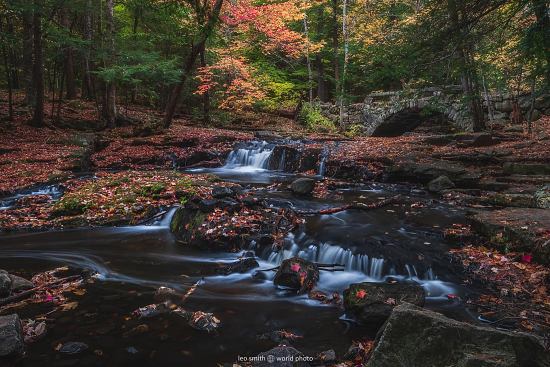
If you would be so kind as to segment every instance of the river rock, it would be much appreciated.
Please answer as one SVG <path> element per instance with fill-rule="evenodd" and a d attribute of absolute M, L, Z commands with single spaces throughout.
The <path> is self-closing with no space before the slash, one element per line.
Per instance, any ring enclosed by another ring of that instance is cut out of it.
<path fill-rule="evenodd" d="M 12 280 L 7 272 L 3 270 L 0 270 L 0 298 L 8 297 L 11 293 L 12 289 Z"/>
<path fill-rule="evenodd" d="M 550 365 L 550 355 L 546 352 L 540 339 L 532 335 L 516 332 L 510 332 L 474 325 L 453 320 L 433 311 L 422 309 L 410 304 L 405 303 L 396 307 L 382 330 L 378 334 L 375 347 L 366 367 L 424 366 L 437 367 L 459 366 L 466 367 L 533 367 Z"/>
<path fill-rule="evenodd" d="M 217 273 L 227 275 L 234 273 L 243 273 L 247 272 L 252 269 L 259 267 L 259 264 L 254 257 L 248 257 L 239 260 L 235 262 L 225 265 L 217 270 Z"/>
<path fill-rule="evenodd" d="M 435 179 L 429 182 L 428 185 L 428 190 L 432 192 L 440 192 L 444 190 L 454 188 L 455 184 L 446 176 L 440 176 Z"/>
<path fill-rule="evenodd" d="M 234 191 L 230 189 L 232 188 L 221 186 L 216 186 L 212 188 L 212 196 L 215 198 L 219 199 L 229 197 L 231 197 L 235 195 Z"/>
<path fill-rule="evenodd" d="M 455 163 L 451 163 L 444 161 L 434 161 L 427 163 L 421 163 L 413 161 L 404 161 L 391 166 L 388 170 L 388 180 L 393 181 L 405 181 L 427 183 L 440 176 L 446 176 L 452 180 L 454 180 L 466 173 L 464 166 Z"/>
<path fill-rule="evenodd" d="M 30 281 L 21 277 L 14 275 L 10 274 L 9 276 L 12 281 L 12 292 L 19 292 L 30 289 L 34 288 L 34 284 Z"/>
<path fill-rule="evenodd" d="M 297 179 L 291 183 L 291 189 L 294 194 L 301 195 L 307 195 L 311 194 L 315 187 L 316 182 L 314 179 L 308 178 L 301 178 Z"/>
<path fill-rule="evenodd" d="M 292 347 L 284 345 L 280 345 L 268 351 L 259 354 L 255 359 L 257 359 L 251 364 L 255 367 L 307 367 L 311 365 L 303 359 L 309 359 L 303 353 Z"/>
<path fill-rule="evenodd" d="M 477 135 L 468 145 L 472 147 L 483 147 L 490 146 L 494 145 L 498 143 L 498 141 L 494 139 L 492 135 L 487 133 L 484 133 Z"/>
<path fill-rule="evenodd" d="M 5 316 L 0 316 L 0 357 L 2 357 L 20 353 L 23 352 L 24 346 L 22 330 L 21 324 L 18 314 L 12 314 Z"/>
<path fill-rule="evenodd" d="M 85 351 L 89 348 L 87 344 L 80 342 L 68 342 L 64 344 L 57 350 L 61 353 L 69 355 L 73 355 L 81 353 Z"/>
<path fill-rule="evenodd" d="M 301 294 L 310 291 L 316 284 L 319 279 L 319 270 L 317 265 L 303 259 L 295 257 L 283 261 L 279 267 L 273 281 L 275 285 L 289 289 L 295 290 Z"/>
<path fill-rule="evenodd" d="M 361 283 L 350 284 L 349 288 L 344 291 L 344 306 L 347 316 L 353 316 L 359 323 L 370 324 L 379 324 L 385 321 L 390 315 L 394 307 L 404 302 L 408 302 L 419 306 L 423 306 L 425 301 L 425 293 L 423 288 L 419 284 L 381 283 L 377 283 L 365 282 Z"/>
<path fill-rule="evenodd" d="M 535 192 L 534 197 L 535 203 L 538 208 L 549 209 L 550 209 L 550 184 L 546 184 Z"/>

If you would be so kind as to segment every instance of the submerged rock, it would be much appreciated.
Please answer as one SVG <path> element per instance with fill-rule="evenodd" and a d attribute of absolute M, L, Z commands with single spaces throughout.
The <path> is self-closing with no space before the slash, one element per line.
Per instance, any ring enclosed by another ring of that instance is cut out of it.
<path fill-rule="evenodd" d="M 429 182 L 428 185 L 428 190 L 432 192 L 440 192 L 444 190 L 454 188 L 455 184 L 446 176 L 440 176 L 435 179 Z"/>
<path fill-rule="evenodd" d="M 315 187 L 316 182 L 314 179 L 308 178 L 301 178 L 297 179 L 291 183 L 291 189 L 294 194 L 301 195 L 307 195 L 311 194 Z"/>
<path fill-rule="evenodd" d="M 382 330 L 378 333 L 376 346 L 366 367 L 422 366 L 441 367 L 453 366 L 506 367 L 510 366 L 527 367 L 546 366 L 550 365 L 550 355 L 545 351 L 542 343 L 537 337 L 524 333 L 508 332 L 486 327 L 482 327 L 453 320 L 435 312 L 419 308 L 410 304 L 405 303 L 396 307 Z"/>
<path fill-rule="evenodd" d="M 11 293 L 12 289 L 12 280 L 7 272 L 3 270 L 0 270 L 0 298 L 8 297 Z"/>
<path fill-rule="evenodd" d="M 381 283 L 375 283 L 365 282 L 363 283 L 350 284 L 349 288 L 344 291 L 344 307 L 347 315 L 352 316 L 360 323 L 373 324 L 378 324 L 384 322 L 390 315 L 394 307 L 405 302 L 411 303 L 419 306 L 423 306 L 425 301 L 425 293 L 423 288 L 419 284 Z"/>
<path fill-rule="evenodd" d="M 216 270 L 218 274 L 228 275 L 234 273 L 243 273 L 247 272 L 252 269 L 259 267 L 259 264 L 254 257 L 247 257 L 226 265 Z"/>
<path fill-rule="evenodd" d="M 283 261 L 279 267 L 273 281 L 275 285 L 289 289 L 295 290 L 300 294 L 308 292 L 315 286 L 319 279 L 319 269 L 315 264 L 300 258 L 295 257 Z"/>
<path fill-rule="evenodd" d="M 87 344 L 80 342 L 68 342 L 64 344 L 57 350 L 61 353 L 71 355 L 77 354 L 81 353 L 85 351 L 89 348 Z"/>
<path fill-rule="evenodd" d="M 5 316 L 0 316 L 0 357 L 22 353 L 24 348 L 23 336 L 21 323 L 18 314 L 12 314 Z"/>

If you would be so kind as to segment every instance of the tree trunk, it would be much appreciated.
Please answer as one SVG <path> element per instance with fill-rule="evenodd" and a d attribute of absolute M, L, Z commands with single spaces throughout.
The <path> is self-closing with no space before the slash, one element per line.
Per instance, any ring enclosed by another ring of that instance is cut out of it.
<path fill-rule="evenodd" d="M 9 121 L 13 121 L 14 116 L 13 107 L 13 91 L 12 84 L 13 80 L 11 75 L 12 67 L 9 62 L 8 53 L 6 49 L 6 41 L 2 38 L 2 52 L 4 61 L 4 65 L 8 90 L 8 117 Z M 0 35 L 2 35 L 3 29 L 3 25 L 0 19 Z"/>
<path fill-rule="evenodd" d="M 344 109 L 345 87 L 345 81 L 347 69 L 349 48 L 348 36 L 347 15 L 347 7 L 348 3 L 347 0 L 343 0 L 343 10 L 342 29 L 344 41 L 344 57 L 343 70 L 340 83 L 341 87 L 339 99 L 340 104 L 339 113 L 339 124 L 341 129 L 345 129 L 344 114 Z"/>
<path fill-rule="evenodd" d="M 92 6 L 92 0 L 87 0 L 86 5 L 86 10 L 84 22 L 84 35 L 85 39 L 88 43 L 86 50 L 84 53 L 84 66 L 83 89 L 82 94 L 84 98 L 90 99 L 94 99 L 94 90 L 92 77 L 91 70 L 91 54 L 93 37 L 92 14 L 93 7 Z"/>
<path fill-rule="evenodd" d="M 33 119 L 32 119 L 30 124 L 35 127 L 45 127 L 44 118 L 44 76 L 43 55 L 42 32 L 42 0 L 34 0 L 33 31 L 33 49 L 34 57 L 32 78 L 33 82 L 35 99 Z"/>
<path fill-rule="evenodd" d="M 304 16 L 303 21 L 304 29 L 304 33 L 306 40 L 306 51 L 305 49 L 306 58 L 308 73 L 308 79 L 309 99 L 310 105 L 313 101 L 313 78 L 311 62 L 309 48 L 309 33 L 308 26 L 307 13 L 305 13 Z"/>
<path fill-rule="evenodd" d="M 22 61 L 23 85 L 25 92 L 25 105 L 33 106 L 35 102 L 34 90 L 32 74 L 33 74 L 33 14 L 31 10 L 25 10 L 22 17 L 23 23 L 23 38 L 22 43 L 23 47 L 22 54 L 23 59 Z"/>
<path fill-rule="evenodd" d="M 167 103 L 163 124 L 165 128 L 169 128 L 172 122 L 184 85 L 192 70 L 200 51 L 205 48 L 206 41 L 212 32 L 214 27 L 218 20 L 223 1 L 224 0 L 216 0 L 214 7 L 206 25 L 193 44 L 184 64 L 179 83 L 174 87 Z"/>
<path fill-rule="evenodd" d="M 210 96 L 209 91 L 207 91 L 202 95 L 203 101 L 203 120 L 206 124 L 210 123 Z M 205 49 L 204 46 L 200 53 L 200 59 L 201 67 L 205 67 L 207 66 L 205 53 Z"/>
<path fill-rule="evenodd" d="M 461 81 L 465 97 L 468 103 L 472 121 L 472 127 L 474 131 L 481 131 L 485 129 L 484 115 L 481 101 L 477 75 L 473 59 L 471 55 L 471 48 L 467 36 L 463 32 L 456 0 L 448 0 L 447 4 L 453 33 L 456 35 L 457 59 L 458 66 L 461 73 Z"/>
<path fill-rule="evenodd" d="M 117 113 L 116 108 L 116 89 L 114 81 L 107 81 L 105 84 L 103 107 L 102 116 L 108 127 L 111 128 L 115 126 Z M 106 15 L 107 39 L 109 55 L 107 57 L 105 67 L 113 67 L 115 60 L 115 36 L 114 13 L 114 0 L 106 0 Z"/>
<path fill-rule="evenodd" d="M 548 0 L 532 0 L 533 9 L 536 17 L 538 30 L 543 38 L 543 42 L 546 65 L 545 75 L 546 85 L 550 89 L 550 18 Z"/>
<path fill-rule="evenodd" d="M 66 99 L 75 99 L 77 94 L 76 90 L 76 86 L 74 64 L 74 50 L 69 46 L 65 45 L 64 54 L 64 73 L 66 85 Z M 68 17 L 66 11 L 62 10 L 60 13 L 61 22 L 66 31 L 70 33 L 71 31 L 71 25 Z"/>
<path fill-rule="evenodd" d="M 332 35 L 333 57 L 333 63 L 335 86 L 335 97 L 339 96 L 338 95 L 339 89 L 339 81 L 340 77 L 339 68 L 339 36 L 338 32 L 339 26 L 337 17 L 338 11 L 338 0 L 332 0 Z"/>
<path fill-rule="evenodd" d="M 315 60 L 316 67 L 317 71 L 317 95 L 320 101 L 325 102 L 328 100 L 328 91 L 327 91 L 325 78 L 324 71 L 324 67 L 322 59 L 320 54 L 317 54 Z"/>

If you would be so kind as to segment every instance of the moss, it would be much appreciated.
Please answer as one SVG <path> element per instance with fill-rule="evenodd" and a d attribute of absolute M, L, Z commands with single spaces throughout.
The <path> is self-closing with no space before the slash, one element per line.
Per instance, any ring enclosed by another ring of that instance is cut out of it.
<path fill-rule="evenodd" d="M 72 216 L 82 214 L 87 210 L 86 204 L 82 203 L 79 198 L 75 197 L 65 197 L 56 204 L 53 211 L 53 216 Z"/>
<path fill-rule="evenodd" d="M 159 196 L 165 189 L 165 184 L 161 182 L 157 182 L 152 184 L 141 187 L 136 190 L 136 194 L 140 196 L 145 197 L 159 198 Z"/>

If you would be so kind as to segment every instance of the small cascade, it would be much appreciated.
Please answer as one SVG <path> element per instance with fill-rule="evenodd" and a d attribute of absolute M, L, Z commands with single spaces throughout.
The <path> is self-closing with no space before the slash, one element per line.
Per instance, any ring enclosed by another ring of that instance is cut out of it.
<path fill-rule="evenodd" d="M 324 146 L 321 153 L 320 158 L 318 170 L 318 175 L 322 177 L 326 176 L 325 175 L 326 169 L 326 162 L 328 158 L 330 151 L 327 146 Z"/>
<path fill-rule="evenodd" d="M 267 169 L 268 165 L 269 159 L 273 151 L 273 146 L 264 141 L 254 141 L 249 143 L 244 147 L 237 148 L 230 153 L 223 168 L 228 169 L 242 168 L 261 169 Z"/>
<path fill-rule="evenodd" d="M 167 228 L 169 227 L 173 217 L 178 208 L 179 207 L 172 207 L 163 215 L 152 223 L 151 225 L 160 227 Z"/>
<path fill-rule="evenodd" d="M 50 196 L 52 200 L 58 200 L 63 194 L 62 188 L 58 185 L 46 185 L 48 186 L 43 186 L 33 189 L 24 190 L 20 192 L 13 196 L 0 199 L 0 210 L 5 210 L 9 209 L 15 205 L 18 200 L 24 197 L 34 196 L 41 195 L 45 195 Z"/>
<path fill-rule="evenodd" d="M 286 150 L 283 150 L 278 166 L 278 170 L 283 172 L 285 171 L 286 157 Z"/>
<path fill-rule="evenodd" d="M 365 254 L 354 254 L 351 250 L 342 248 L 343 247 L 328 244 L 312 245 L 302 249 L 294 242 L 292 236 L 290 238 L 291 245 L 289 249 L 285 249 L 275 252 L 270 253 L 267 260 L 270 262 L 278 265 L 284 260 L 292 257 L 297 256 L 306 260 L 318 263 L 327 264 L 339 264 L 344 266 L 345 271 L 354 271 L 361 272 L 376 280 L 381 280 L 383 277 L 383 271 L 385 260 L 382 258 L 371 258 Z"/>

